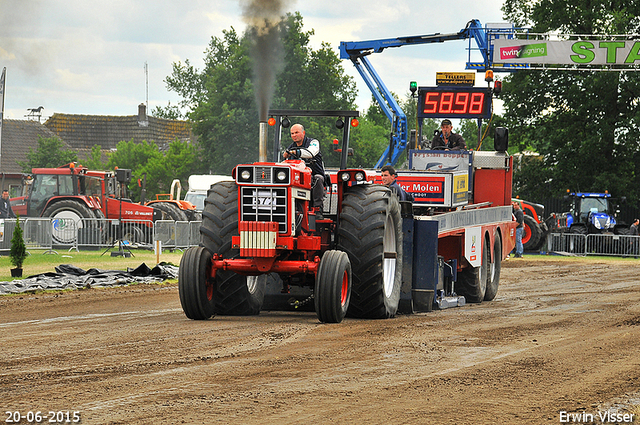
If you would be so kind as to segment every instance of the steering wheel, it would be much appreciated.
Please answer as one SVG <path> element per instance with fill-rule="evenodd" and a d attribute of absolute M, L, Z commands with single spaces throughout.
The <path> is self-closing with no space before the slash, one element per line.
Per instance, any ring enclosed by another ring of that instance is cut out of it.
<path fill-rule="evenodd" d="M 286 159 L 301 159 L 301 149 L 299 148 L 296 148 L 285 151 L 289 154 L 289 158 Z"/>

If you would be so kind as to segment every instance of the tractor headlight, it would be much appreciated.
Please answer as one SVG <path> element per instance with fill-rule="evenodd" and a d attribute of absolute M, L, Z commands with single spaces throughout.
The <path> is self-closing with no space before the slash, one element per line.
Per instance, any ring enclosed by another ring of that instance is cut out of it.
<path fill-rule="evenodd" d="M 276 184 L 285 184 L 289 183 L 290 179 L 290 170 L 287 168 L 274 168 L 273 173 L 273 183 Z"/>
<path fill-rule="evenodd" d="M 360 172 L 356 172 L 355 177 L 356 181 L 361 182 L 365 180 L 365 176 L 363 172 L 359 171 Z"/>
<path fill-rule="evenodd" d="M 252 168 L 245 167 L 247 168 L 239 168 L 238 173 L 238 182 L 252 182 L 253 180 L 253 172 Z"/>
<path fill-rule="evenodd" d="M 340 174 L 340 179 L 345 182 L 350 180 L 350 176 L 348 172 L 345 172 Z"/>

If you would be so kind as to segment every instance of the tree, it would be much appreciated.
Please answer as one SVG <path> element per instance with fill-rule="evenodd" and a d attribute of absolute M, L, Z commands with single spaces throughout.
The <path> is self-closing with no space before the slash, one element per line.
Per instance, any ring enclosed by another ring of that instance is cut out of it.
<path fill-rule="evenodd" d="M 109 158 L 106 169 L 113 170 L 116 168 L 127 169 L 132 169 L 132 180 L 129 185 L 132 199 L 139 200 L 141 189 L 137 184 L 137 179 L 142 178 L 144 173 L 143 169 L 149 162 L 163 157 L 155 143 L 144 141 L 140 143 L 136 143 L 132 140 L 128 141 L 122 141 L 117 144 L 116 151 L 109 154 Z M 148 197 L 154 195 L 158 189 L 157 182 L 147 176 L 147 181 Z"/>
<path fill-rule="evenodd" d="M 196 146 L 186 141 L 175 140 L 171 142 L 166 152 L 161 152 L 155 143 L 144 141 L 138 144 L 132 140 L 119 142 L 116 151 L 110 154 L 107 169 L 119 168 L 132 170 L 132 179 L 128 186 L 132 198 L 139 201 L 142 189 L 138 184 L 138 179 L 143 179 L 146 175 L 146 193 L 147 199 L 155 198 L 155 195 L 169 193 L 173 179 L 179 179 L 183 188 L 187 187 L 188 177 L 192 174 L 201 174 L 206 172 L 200 159 L 201 154 Z"/>
<path fill-rule="evenodd" d="M 207 171 L 202 169 L 202 165 L 198 158 L 200 154 L 196 146 L 185 141 L 179 141 L 177 140 L 170 143 L 168 151 L 159 156 L 155 155 L 149 158 L 146 164 L 137 170 L 136 174 L 138 179 L 146 173 L 147 191 L 148 197 L 158 194 L 163 194 L 170 193 L 171 185 L 174 179 L 180 180 L 182 188 L 187 188 L 188 177 L 193 174 L 201 174 Z M 129 186 L 136 195 L 140 192 L 136 182 Z"/>
<path fill-rule="evenodd" d="M 90 155 L 84 160 L 82 165 L 86 166 L 89 170 L 101 170 L 105 168 L 105 165 L 102 160 L 102 153 L 100 145 L 94 145 L 91 150 Z"/>
<path fill-rule="evenodd" d="M 26 245 L 24 241 L 22 228 L 20 224 L 20 217 L 18 216 L 16 220 L 13 236 L 11 240 L 10 253 L 10 260 L 11 264 L 15 266 L 16 269 L 21 269 L 24 261 L 28 255 L 26 248 Z"/>
<path fill-rule="evenodd" d="M 535 195 L 533 187 L 545 185 L 548 194 L 559 196 L 568 189 L 600 192 L 607 190 L 615 196 L 625 196 L 634 203 L 640 199 L 639 167 L 637 162 L 640 136 L 640 76 L 637 71 L 551 71 L 519 71 L 507 77 L 504 82 L 505 116 L 510 133 L 510 144 L 519 151 L 534 150 L 542 155 L 540 162 L 532 162 L 532 174 L 538 177 L 537 183 L 522 180 L 524 175 L 515 175 L 516 186 L 527 192 L 517 193 L 524 198 Z M 640 29 L 640 3 L 605 0 L 544 0 L 531 3 L 518 0 L 507 0 L 503 8 L 508 20 L 520 26 L 530 26 L 533 32 L 546 32 L 555 31 L 571 34 L 637 34 Z"/>
<path fill-rule="evenodd" d="M 208 169 L 215 173 L 229 174 L 232 168 L 239 163 L 252 162 L 258 160 L 259 125 L 252 66 L 255 59 L 251 58 L 252 35 L 250 31 L 240 36 L 233 28 L 223 31 L 222 38 L 212 37 L 204 58 L 205 67 L 201 72 L 186 62 L 173 64 L 173 73 L 165 81 L 169 90 L 177 92 L 182 98 L 179 104 L 193 124 L 193 129 L 202 147 L 202 157 Z M 351 77 L 345 75 L 341 62 L 334 51 L 324 42 L 318 50 L 314 50 L 308 45 L 313 31 L 304 32 L 302 18 L 299 13 L 287 15 L 279 26 L 283 48 L 283 64 L 276 80 L 271 109 L 354 109 L 355 83 Z M 315 121 L 323 123 L 322 129 L 311 126 L 311 120 L 303 121 L 308 133 L 320 140 L 323 152 L 331 149 L 331 140 L 341 133 L 326 121 Z"/>
<path fill-rule="evenodd" d="M 58 137 L 44 138 L 39 135 L 37 149 L 34 151 L 31 147 L 26 155 L 27 161 L 25 162 L 17 161 L 18 165 L 21 167 L 23 172 L 30 173 L 33 168 L 56 168 L 78 160 L 77 155 L 74 151 L 64 149 L 64 144 Z"/>

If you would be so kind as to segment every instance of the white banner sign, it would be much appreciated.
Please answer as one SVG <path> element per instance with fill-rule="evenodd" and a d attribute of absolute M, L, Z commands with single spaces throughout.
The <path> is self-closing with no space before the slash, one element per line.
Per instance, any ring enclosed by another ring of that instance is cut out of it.
<path fill-rule="evenodd" d="M 544 40 L 514 40 L 498 39 L 493 42 L 494 47 L 493 58 L 493 63 L 523 63 L 577 65 L 621 65 L 636 66 L 640 65 L 640 41 L 628 40 L 574 40 L 566 41 Z"/>

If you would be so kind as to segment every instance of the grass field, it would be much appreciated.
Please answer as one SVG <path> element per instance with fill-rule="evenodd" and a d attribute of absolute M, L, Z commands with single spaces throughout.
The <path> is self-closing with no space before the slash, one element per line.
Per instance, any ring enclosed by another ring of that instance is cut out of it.
<path fill-rule="evenodd" d="M 64 264 L 70 264 L 85 270 L 92 268 L 107 270 L 127 270 L 127 267 L 134 268 L 143 263 L 152 268 L 159 262 L 171 263 L 178 266 L 182 255 L 182 251 L 175 251 L 163 250 L 162 254 L 158 257 L 153 251 L 132 249 L 132 256 L 127 258 L 120 256 L 112 257 L 110 253 L 119 251 L 115 248 L 103 254 L 104 250 L 93 251 L 57 250 L 53 253 L 45 253 L 41 250 L 32 250 L 23 265 L 23 278 L 30 276 L 48 272 L 55 272 L 55 267 Z M 14 267 L 10 263 L 8 255 L 2 255 L 0 259 L 0 282 L 13 280 L 19 278 L 12 278 L 10 269 Z"/>

